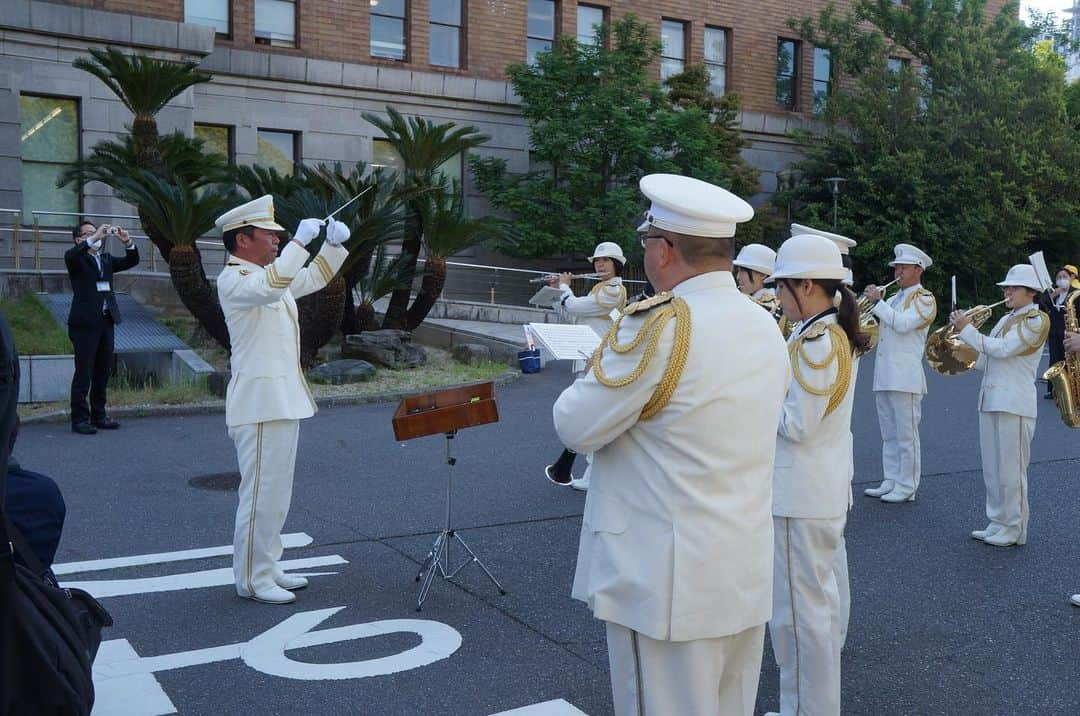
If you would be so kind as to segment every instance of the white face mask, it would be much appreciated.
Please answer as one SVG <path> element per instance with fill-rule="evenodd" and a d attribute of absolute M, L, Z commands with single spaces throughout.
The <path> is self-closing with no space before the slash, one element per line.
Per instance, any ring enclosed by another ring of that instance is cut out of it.
<path fill-rule="evenodd" d="M 1066 289 L 1070 287 L 1071 283 L 1070 279 L 1066 278 L 1060 278 L 1055 282 L 1058 288 Z"/>

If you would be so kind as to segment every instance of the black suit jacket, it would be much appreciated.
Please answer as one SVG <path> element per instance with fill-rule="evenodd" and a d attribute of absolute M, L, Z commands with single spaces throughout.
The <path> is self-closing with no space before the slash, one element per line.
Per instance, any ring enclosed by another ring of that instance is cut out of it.
<path fill-rule="evenodd" d="M 69 328 L 96 327 L 103 321 L 102 300 L 106 302 L 114 323 L 121 323 L 121 318 L 112 289 L 103 294 L 97 291 L 97 281 L 108 281 L 111 287 L 113 274 L 132 268 L 139 263 L 139 254 L 133 243 L 126 251 L 124 258 L 116 259 L 109 253 L 100 253 L 101 269 L 99 274 L 97 263 L 89 251 L 89 244 L 85 240 L 74 246 L 65 253 L 64 258 L 71 282 L 74 295 L 68 321 Z"/>

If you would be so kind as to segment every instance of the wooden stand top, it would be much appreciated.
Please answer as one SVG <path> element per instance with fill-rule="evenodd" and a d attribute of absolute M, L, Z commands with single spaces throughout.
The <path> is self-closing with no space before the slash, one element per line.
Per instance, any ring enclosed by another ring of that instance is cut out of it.
<path fill-rule="evenodd" d="M 451 432 L 464 428 L 495 422 L 499 420 L 493 383 L 487 382 L 407 397 L 401 400 L 391 420 L 396 440 L 403 441 L 424 436 Z"/>

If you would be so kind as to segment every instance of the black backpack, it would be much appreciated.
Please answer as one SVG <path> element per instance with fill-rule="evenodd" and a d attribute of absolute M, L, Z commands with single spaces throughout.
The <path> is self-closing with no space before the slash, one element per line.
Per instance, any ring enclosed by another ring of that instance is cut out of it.
<path fill-rule="evenodd" d="M 37 715 L 89 715 L 94 702 L 92 664 L 101 641 L 101 628 L 112 625 L 112 618 L 97 600 L 83 590 L 61 588 L 28 547 L 21 535 L 5 516 L 0 521 L 0 591 L 5 593 L 0 599 L 0 616 L 3 626 L 0 637 L 3 659 L 0 663 L 0 714 Z M 24 564 L 14 562 L 16 552 Z"/>

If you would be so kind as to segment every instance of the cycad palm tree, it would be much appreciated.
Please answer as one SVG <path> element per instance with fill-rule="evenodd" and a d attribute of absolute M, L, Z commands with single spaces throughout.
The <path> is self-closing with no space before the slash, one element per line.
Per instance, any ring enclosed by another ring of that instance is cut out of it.
<path fill-rule="evenodd" d="M 488 141 L 491 137 L 481 134 L 474 126 L 458 127 L 453 123 L 435 124 L 422 118 L 410 117 L 407 121 L 396 109 L 386 106 L 387 118 L 369 113 L 363 114 L 364 119 L 382 131 L 401 159 L 402 165 L 401 185 L 404 190 L 410 192 L 412 198 L 408 200 L 401 254 L 418 258 L 422 242 L 422 231 L 416 197 L 436 184 L 436 171 L 450 159 Z M 410 291 L 407 286 L 394 290 L 383 324 L 387 328 L 407 328 Z"/>
<path fill-rule="evenodd" d="M 355 285 L 360 297 L 360 303 L 356 310 L 356 316 L 359 328 L 357 332 L 375 330 L 379 328 L 375 313 L 374 303 L 384 296 L 397 289 L 410 286 L 415 272 L 415 257 L 405 254 L 390 257 L 385 245 L 379 245 L 369 257 L 370 264 Z"/>

